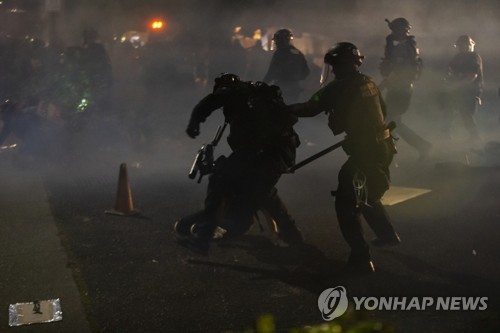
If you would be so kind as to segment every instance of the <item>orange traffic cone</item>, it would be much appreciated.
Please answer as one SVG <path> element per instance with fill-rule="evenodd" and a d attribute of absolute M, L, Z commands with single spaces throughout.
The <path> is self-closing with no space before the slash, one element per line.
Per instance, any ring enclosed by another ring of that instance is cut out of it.
<path fill-rule="evenodd" d="M 126 163 L 122 163 L 120 166 L 118 185 L 115 206 L 113 210 L 106 210 L 105 213 L 110 214 L 124 216 L 128 216 L 137 215 L 140 213 L 134 209 L 133 202 L 130 185 L 129 183 L 127 170 Z"/>

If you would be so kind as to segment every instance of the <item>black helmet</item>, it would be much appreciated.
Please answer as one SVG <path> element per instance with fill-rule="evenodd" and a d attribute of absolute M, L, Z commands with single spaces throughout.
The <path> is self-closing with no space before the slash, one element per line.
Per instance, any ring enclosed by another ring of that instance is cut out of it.
<path fill-rule="evenodd" d="M 357 69 L 357 67 L 361 65 L 364 57 L 360 52 L 358 48 L 353 44 L 349 42 L 340 42 L 332 48 L 328 50 L 324 57 L 324 64 L 320 80 L 320 84 L 321 86 L 325 84 L 328 78 L 329 74 L 332 70 L 338 75 L 342 72 L 346 73 Z"/>
<path fill-rule="evenodd" d="M 288 29 L 280 29 L 273 35 L 273 39 L 277 44 L 280 43 L 289 43 L 292 38 L 293 40 L 293 35 L 291 31 Z"/>
<path fill-rule="evenodd" d="M 233 86 L 241 81 L 238 75 L 233 74 L 229 73 L 222 73 L 219 77 L 215 78 L 214 92 L 220 88 Z"/>
<path fill-rule="evenodd" d="M 324 57 L 324 62 L 330 65 L 334 66 L 340 63 L 349 63 L 351 62 L 359 66 L 361 65 L 364 58 L 361 54 L 358 48 L 353 44 L 349 42 L 340 42 L 332 48 L 328 50 Z"/>
<path fill-rule="evenodd" d="M 474 50 L 475 42 L 469 35 L 463 35 L 459 36 L 454 46 L 459 49 L 472 51 Z"/>
<path fill-rule="evenodd" d="M 405 33 L 409 32 L 412 27 L 411 26 L 408 20 L 402 17 L 390 21 L 387 19 L 384 20 L 388 23 L 390 30 L 396 33 Z"/>

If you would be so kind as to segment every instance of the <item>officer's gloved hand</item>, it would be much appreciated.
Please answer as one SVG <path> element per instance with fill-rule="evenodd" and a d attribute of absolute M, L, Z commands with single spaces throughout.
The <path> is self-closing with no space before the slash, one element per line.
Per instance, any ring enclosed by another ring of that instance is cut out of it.
<path fill-rule="evenodd" d="M 200 127 L 199 123 L 195 122 L 190 122 L 186 130 L 186 132 L 190 138 L 196 138 L 200 133 Z"/>

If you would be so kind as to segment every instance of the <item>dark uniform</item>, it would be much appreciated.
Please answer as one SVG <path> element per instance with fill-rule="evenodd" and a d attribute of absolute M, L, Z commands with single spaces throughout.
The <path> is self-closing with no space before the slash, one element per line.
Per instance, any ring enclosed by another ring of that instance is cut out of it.
<path fill-rule="evenodd" d="M 459 52 L 453 58 L 448 67 L 448 75 L 446 79 L 449 91 L 448 96 L 449 98 L 445 118 L 445 131 L 448 132 L 452 117 L 455 110 L 459 112 L 463 120 L 464 125 L 469 134 L 471 140 L 478 140 L 479 136 L 477 128 L 473 117 L 480 99 L 483 88 L 483 71 L 482 60 L 479 54 L 473 50 L 475 43 L 470 36 L 464 35 L 459 37 L 455 45 Z"/>
<path fill-rule="evenodd" d="M 386 37 L 385 54 L 380 67 L 380 72 L 384 79 L 379 87 L 386 90 L 385 100 L 387 107 L 388 119 L 396 122 L 398 135 L 416 149 L 420 155 L 421 160 L 427 156 L 431 148 L 431 144 L 421 137 L 405 124 L 402 121 L 402 115 L 408 111 L 413 93 L 413 83 L 419 78 L 422 67 L 422 63 L 414 36 L 408 35 L 411 27 L 408 21 L 403 18 L 398 18 L 390 22 L 387 20 L 392 33 Z"/>
<path fill-rule="evenodd" d="M 213 92 L 201 100 L 194 108 L 187 130 L 188 136 L 195 138 L 199 133 L 199 125 L 216 109 L 223 108 L 225 118 L 230 127 L 230 132 L 227 139 L 232 152 L 227 158 L 223 156 L 217 159 L 213 172 L 210 176 L 204 210 L 202 214 L 203 219 L 196 225 L 196 231 L 183 242 L 202 253 L 206 252 L 216 227 L 222 224 L 227 212 L 237 210 L 248 220 L 256 212 L 261 209 L 267 212 L 277 224 L 279 237 L 288 243 L 300 242 L 302 237 L 278 195 L 275 186 L 281 175 L 294 164 L 298 138 L 292 127 L 297 119 L 286 112 L 278 87 L 268 85 L 264 83 L 242 82 L 236 75 L 223 74 L 216 82 Z M 176 227 L 176 232 L 182 231 Z"/>
<path fill-rule="evenodd" d="M 314 94 L 308 102 L 291 105 L 290 108 L 293 113 L 301 117 L 310 117 L 325 111 L 329 111 L 329 126 L 335 135 L 346 133 L 343 147 L 349 158 L 339 171 L 335 206 L 340 227 L 344 237 L 352 250 L 348 263 L 352 267 L 370 271 L 374 269 L 370 257 L 368 244 L 364 240 L 360 219 L 362 214 L 377 236 L 376 245 L 399 244 L 399 237 L 395 232 L 381 201 L 383 194 L 389 189 L 390 179 L 389 167 L 396 149 L 385 123 L 385 108 L 378 89 L 372 79 L 357 71 L 363 58 L 354 44 L 344 42 L 338 44 L 325 55 L 325 65 L 331 65 L 336 78 Z"/>
<path fill-rule="evenodd" d="M 307 62 L 303 53 L 291 44 L 292 34 L 289 29 L 281 29 L 274 34 L 273 40 L 276 46 L 276 50 L 273 55 L 267 72 L 263 80 L 264 82 L 278 85 L 282 91 L 285 102 L 289 103 L 297 101 L 302 90 L 303 92 L 302 81 L 306 79 L 310 72 Z"/>

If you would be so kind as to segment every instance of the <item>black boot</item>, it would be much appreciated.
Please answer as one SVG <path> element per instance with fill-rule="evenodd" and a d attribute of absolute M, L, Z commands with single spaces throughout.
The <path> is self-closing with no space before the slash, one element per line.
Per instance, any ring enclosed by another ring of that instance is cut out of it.
<path fill-rule="evenodd" d="M 174 227 L 175 236 L 178 238 L 182 238 L 187 237 L 191 235 L 191 227 L 196 223 L 202 223 L 204 219 L 204 215 L 203 211 L 201 211 L 194 214 L 182 218 L 175 222 Z"/>
<path fill-rule="evenodd" d="M 185 247 L 197 254 L 204 255 L 204 256 L 208 255 L 211 240 L 213 233 L 213 231 L 209 234 L 202 230 L 198 224 L 192 224 L 190 235 L 181 238 L 177 238 L 177 241 L 180 245 Z"/>
<path fill-rule="evenodd" d="M 178 237 L 177 240 L 179 244 L 189 249 L 195 253 L 202 255 L 208 255 L 209 248 L 211 243 L 216 225 L 213 223 L 207 223 L 206 215 L 203 214 L 199 216 L 206 218 L 204 219 L 199 219 L 199 223 L 194 223 L 191 225 L 189 235 L 185 237 Z"/>

